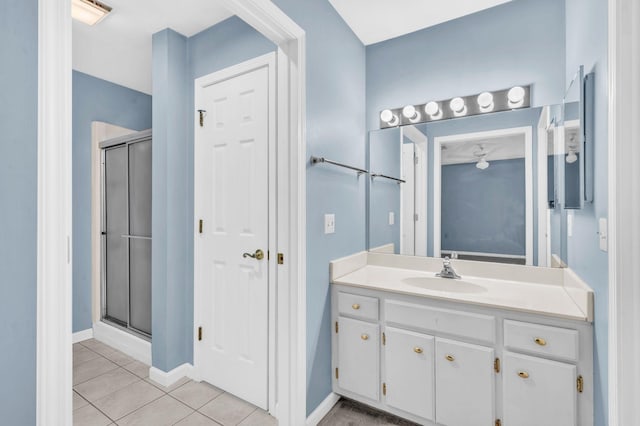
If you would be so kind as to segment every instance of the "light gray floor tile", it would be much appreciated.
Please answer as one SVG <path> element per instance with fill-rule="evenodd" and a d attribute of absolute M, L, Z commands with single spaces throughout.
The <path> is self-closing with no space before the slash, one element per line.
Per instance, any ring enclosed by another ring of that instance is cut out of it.
<path fill-rule="evenodd" d="M 115 350 L 110 352 L 106 352 L 103 356 L 113 362 L 120 366 L 123 366 L 131 363 L 135 361 L 133 358 L 117 350 Z"/>
<path fill-rule="evenodd" d="M 220 424 L 198 412 L 194 412 L 194 413 L 190 415 L 176 424 L 176 426 L 219 426 Z"/>
<path fill-rule="evenodd" d="M 127 371 L 121 368 L 117 368 L 106 373 L 80 384 L 75 386 L 75 390 L 86 399 L 91 402 L 95 401 L 142 379 Z"/>
<path fill-rule="evenodd" d="M 94 339 L 90 339 L 82 342 L 83 345 L 93 351 L 102 355 L 105 355 L 115 351 L 116 349 Z"/>
<path fill-rule="evenodd" d="M 166 395 L 161 398 L 156 400 L 118 421 L 119 426 L 170 426 L 183 419 L 195 411 L 168 395 Z"/>
<path fill-rule="evenodd" d="M 94 404 L 97 407 L 111 418 L 117 420 L 131 413 L 152 401 L 161 397 L 165 394 L 158 389 L 144 381 L 138 381 L 119 390 L 95 401 Z"/>
<path fill-rule="evenodd" d="M 83 407 L 89 404 L 87 401 L 74 391 L 72 391 L 73 397 L 73 410 Z"/>
<path fill-rule="evenodd" d="M 257 409 L 239 424 L 241 426 L 277 426 L 278 424 L 277 420 L 273 417 L 261 409 Z"/>
<path fill-rule="evenodd" d="M 141 378 L 145 379 L 149 377 L 149 366 L 137 360 L 133 360 L 132 362 L 123 365 L 123 369 L 124 368 Z"/>
<path fill-rule="evenodd" d="M 73 426 L 104 426 L 108 425 L 112 423 L 112 421 L 97 409 L 91 405 L 87 405 L 83 407 L 73 411 Z"/>
<path fill-rule="evenodd" d="M 78 365 L 73 368 L 73 382 L 74 386 L 96 377 L 114 369 L 117 368 L 117 365 L 102 357 L 99 357 Z"/>
<path fill-rule="evenodd" d="M 80 364 L 84 363 L 90 360 L 95 359 L 100 357 L 100 355 L 83 346 L 80 346 L 79 349 L 74 349 L 73 354 L 73 366 L 75 367 Z"/>
<path fill-rule="evenodd" d="M 191 381 L 188 377 L 183 377 L 175 383 L 168 387 L 163 386 L 160 384 L 154 381 L 149 378 L 144 379 L 149 383 L 163 391 L 169 393 L 178 388 Z"/>
<path fill-rule="evenodd" d="M 255 406 L 234 396 L 227 393 L 224 393 L 201 408 L 199 411 L 222 425 L 236 425 L 250 415 L 256 408 Z"/>
<path fill-rule="evenodd" d="M 222 394 L 223 391 L 204 382 L 195 382 L 191 381 L 187 383 L 171 392 L 172 396 L 191 407 L 191 408 L 198 409 L 216 397 Z"/>

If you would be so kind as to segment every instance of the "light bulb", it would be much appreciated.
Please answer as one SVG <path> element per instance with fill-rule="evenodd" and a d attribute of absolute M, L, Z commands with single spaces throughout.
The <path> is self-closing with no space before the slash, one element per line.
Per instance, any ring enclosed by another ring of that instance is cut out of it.
<path fill-rule="evenodd" d="M 487 162 L 485 158 L 482 158 L 477 162 L 476 167 L 477 168 L 481 170 L 484 170 L 488 168 L 490 164 L 491 163 Z"/>
<path fill-rule="evenodd" d="M 426 114 L 427 114 L 432 117 L 436 116 L 439 112 L 440 108 L 437 102 L 433 101 L 431 101 L 426 104 L 424 109 Z"/>
<path fill-rule="evenodd" d="M 508 93 L 508 97 L 509 105 L 513 107 L 521 106 L 523 104 L 525 95 L 525 89 L 520 86 L 516 86 L 511 88 Z"/>
<path fill-rule="evenodd" d="M 404 117 L 415 123 L 415 122 L 419 121 L 420 117 L 419 113 L 413 105 L 408 105 L 403 108 L 402 112 Z"/>
<path fill-rule="evenodd" d="M 384 109 L 380 114 L 380 120 L 384 122 L 391 126 L 395 126 L 399 124 L 399 120 L 397 116 L 389 109 Z"/>
<path fill-rule="evenodd" d="M 477 96 L 477 102 L 479 107 L 482 112 L 486 112 L 492 110 L 494 105 L 493 100 L 493 95 L 488 92 L 484 92 Z"/>
<path fill-rule="evenodd" d="M 570 150 L 567 155 L 566 158 L 566 163 L 571 164 L 576 162 L 578 158 L 576 153 L 574 150 Z"/>
<path fill-rule="evenodd" d="M 449 105 L 452 111 L 457 114 L 462 114 L 464 111 L 466 106 L 465 105 L 464 99 L 460 97 L 456 97 L 451 100 Z"/>

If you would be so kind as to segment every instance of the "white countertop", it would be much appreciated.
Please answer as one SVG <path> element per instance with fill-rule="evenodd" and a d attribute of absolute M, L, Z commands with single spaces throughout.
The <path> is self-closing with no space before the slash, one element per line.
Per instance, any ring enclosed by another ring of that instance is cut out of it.
<path fill-rule="evenodd" d="M 421 261 L 415 258 L 406 260 L 406 256 L 382 255 L 365 252 L 332 262 L 332 283 L 415 296 L 444 300 L 545 315 L 574 320 L 593 321 L 593 291 L 582 282 L 576 284 L 577 276 L 570 271 L 556 270 L 548 270 L 547 275 L 553 278 L 557 276 L 558 280 L 548 279 L 544 282 L 527 282 L 525 277 L 532 268 L 513 265 L 497 265 L 497 279 L 487 275 L 486 263 L 481 262 L 453 261 L 454 269 L 459 262 L 461 267 L 458 273 L 463 276 L 461 280 L 449 279 L 435 277 L 434 265 L 441 265 L 441 261 L 436 262 L 431 258 L 424 258 L 424 268 L 417 268 Z M 478 276 L 462 273 L 474 271 L 474 263 L 484 263 L 477 268 Z M 505 278 L 512 267 L 514 280 Z M 565 276 L 570 283 L 565 283 Z M 533 277 L 537 274 L 528 274 Z"/>

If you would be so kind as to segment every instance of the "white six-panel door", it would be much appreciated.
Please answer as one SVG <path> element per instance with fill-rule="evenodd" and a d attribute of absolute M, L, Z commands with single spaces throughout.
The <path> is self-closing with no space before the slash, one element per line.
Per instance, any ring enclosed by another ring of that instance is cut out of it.
<path fill-rule="evenodd" d="M 202 340 L 196 343 L 196 367 L 204 380 L 262 408 L 267 409 L 268 399 L 268 317 L 269 295 L 268 285 L 269 177 L 269 69 L 267 66 L 203 87 L 196 87 L 196 105 L 205 111 L 202 125 L 196 124 L 195 147 L 195 204 L 196 226 L 202 219 L 202 228 L 197 230 L 195 246 L 195 265 L 196 307 L 199 323 L 195 327 L 202 327 Z M 264 253 L 264 258 L 255 255 L 258 249 Z"/>

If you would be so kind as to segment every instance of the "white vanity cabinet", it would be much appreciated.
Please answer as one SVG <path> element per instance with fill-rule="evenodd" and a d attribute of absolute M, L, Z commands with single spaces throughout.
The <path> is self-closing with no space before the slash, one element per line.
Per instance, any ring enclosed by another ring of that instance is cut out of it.
<path fill-rule="evenodd" d="M 334 324 L 332 360 L 335 371 L 332 390 L 336 393 L 421 424 L 431 426 L 593 426 L 593 390 L 592 325 L 586 322 L 473 305 L 334 283 L 332 287 L 332 317 Z"/>

